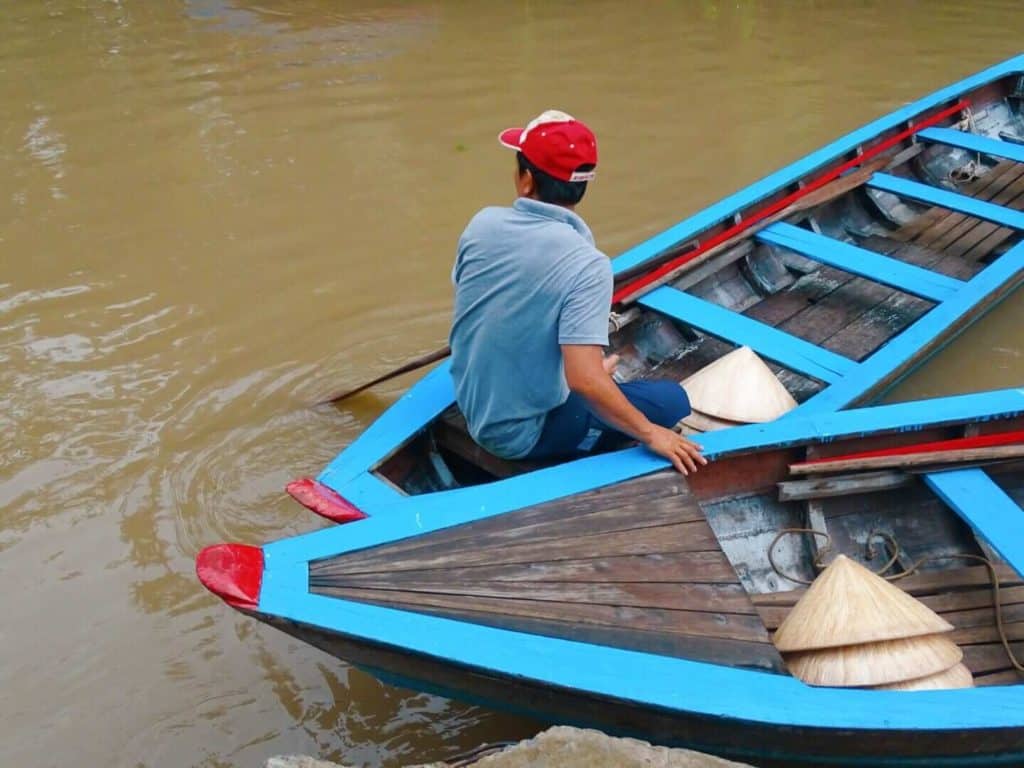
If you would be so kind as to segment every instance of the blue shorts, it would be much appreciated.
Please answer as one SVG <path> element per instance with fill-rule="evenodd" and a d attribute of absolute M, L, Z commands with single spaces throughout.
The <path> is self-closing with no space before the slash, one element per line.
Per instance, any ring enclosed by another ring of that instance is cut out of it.
<path fill-rule="evenodd" d="M 536 445 L 524 459 L 538 459 L 575 456 L 611 450 L 621 447 L 634 439 L 606 424 L 598 417 L 584 397 L 571 392 L 566 402 L 547 413 L 541 435 Z M 618 385 L 625 397 L 653 423 L 670 429 L 691 411 L 688 398 L 684 390 L 677 382 L 669 380 L 625 382 Z"/>

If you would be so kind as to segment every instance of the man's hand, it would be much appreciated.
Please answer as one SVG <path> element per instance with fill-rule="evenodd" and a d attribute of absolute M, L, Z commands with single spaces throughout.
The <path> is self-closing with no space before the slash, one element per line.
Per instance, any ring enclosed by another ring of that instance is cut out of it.
<path fill-rule="evenodd" d="M 671 430 L 652 424 L 650 437 L 644 443 L 649 450 L 671 461 L 677 470 L 684 475 L 697 471 L 697 464 L 706 465 L 707 461 L 701 453 L 702 447 Z"/>

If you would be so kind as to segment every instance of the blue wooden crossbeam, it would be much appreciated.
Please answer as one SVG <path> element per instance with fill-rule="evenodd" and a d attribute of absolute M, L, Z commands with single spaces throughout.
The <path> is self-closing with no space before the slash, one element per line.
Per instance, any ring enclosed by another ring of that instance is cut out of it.
<path fill-rule="evenodd" d="M 974 531 L 1002 556 L 1004 560 L 1020 574 L 1024 576 L 1024 537 L 1021 533 L 1024 522 L 1024 512 L 982 469 L 972 468 L 925 474 L 925 481 L 940 498 L 966 521 Z"/>
<path fill-rule="evenodd" d="M 761 355 L 791 369 L 827 382 L 835 382 L 853 370 L 857 363 L 847 358 L 758 321 L 671 287 L 664 285 L 640 299 L 642 305 L 718 337 L 737 344 L 749 346 Z"/>
<path fill-rule="evenodd" d="M 978 200 L 965 195 L 884 173 L 875 173 L 867 184 L 871 187 L 985 220 L 1007 227 L 1024 230 L 1024 213 L 994 203 Z"/>
<path fill-rule="evenodd" d="M 783 222 L 778 222 L 764 229 L 757 235 L 758 239 L 802 254 L 815 260 L 929 300 L 939 302 L 948 298 L 964 285 L 962 281 L 910 264 Z"/>
<path fill-rule="evenodd" d="M 1019 162 L 1024 162 L 1024 146 L 1000 140 L 948 128 L 928 128 L 920 131 L 917 135 L 920 139 L 955 147 L 987 155 L 1009 159 Z"/>

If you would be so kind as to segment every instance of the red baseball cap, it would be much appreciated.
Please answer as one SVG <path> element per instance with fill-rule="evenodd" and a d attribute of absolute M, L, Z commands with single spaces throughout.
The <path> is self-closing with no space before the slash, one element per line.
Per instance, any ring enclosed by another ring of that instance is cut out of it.
<path fill-rule="evenodd" d="M 521 151 L 532 164 L 549 175 L 562 181 L 573 182 L 589 181 L 595 179 L 595 171 L 577 171 L 581 165 L 597 165 L 597 146 L 595 136 L 587 126 L 566 113 L 555 110 L 547 110 L 533 120 L 524 128 L 510 128 L 499 134 L 499 141 L 504 146 Z"/>

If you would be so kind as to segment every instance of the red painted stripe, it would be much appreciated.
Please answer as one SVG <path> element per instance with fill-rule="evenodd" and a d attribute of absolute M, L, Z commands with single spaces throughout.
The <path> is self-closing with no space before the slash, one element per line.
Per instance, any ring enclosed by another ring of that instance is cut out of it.
<path fill-rule="evenodd" d="M 850 170 L 928 127 L 932 126 L 970 106 L 969 100 L 964 99 L 954 105 L 868 149 L 862 154 L 844 163 L 793 193 L 766 207 L 707 241 L 700 246 L 623 286 L 613 294 L 612 304 L 618 303 L 631 294 L 655 282 L 660 278 L 764 219 L 782 210 L 811 192 L 816 190 Z"/>
<path fill-rule="evenodd" d="M 916 444 L 810 460 L 802 462 L 792 466 L 811 466 L 819 463 L 889 456 L 911 455 L 930 452 L 960 450 L 1006 445 L 1024 442 L 1024 430 L 1009 432 Z"/>

